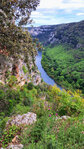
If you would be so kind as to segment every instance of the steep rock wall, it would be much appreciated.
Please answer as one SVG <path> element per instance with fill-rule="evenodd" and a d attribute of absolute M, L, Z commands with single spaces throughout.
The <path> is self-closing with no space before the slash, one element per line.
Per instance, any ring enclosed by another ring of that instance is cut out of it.
<path fill-rule="evenodd" d="M 17 59 L 12 56 L 10 56 L 10 57 L 4 54 L 0 54 L 0 82 L 4 84 L 8 83 L 8 80 L 10 80 L 11 76 L 15 76 L 17 80 L 16 83 L 17 84 L 21 86 L 25 84 L 26 83 L 33 82 L 35 86 L 36 85 L 39 84 L 41 81 L 40 73 L 39 73 L 35 64 L 35 56 L 31 56 L 28 52 L 28 55 L 26 55 L 26 59 L 25 60 L 25 55 L 23 54 L 19 55 L 19 58 Z"/>

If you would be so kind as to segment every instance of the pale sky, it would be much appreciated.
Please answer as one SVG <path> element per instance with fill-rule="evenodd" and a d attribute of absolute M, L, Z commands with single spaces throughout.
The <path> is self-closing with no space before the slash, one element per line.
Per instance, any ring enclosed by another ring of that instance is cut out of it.
<path fill-rule="evenodd" d="M 83 20 L 84 20 L 84 0 L 40 0 L 40 2 L 39 6 L 38 6 L 36 11 L 32 12 L 31 18 L 33 18 L 34 24 L 33 24 L 34 26 L 49 25 L 59 24 L 63 23 L 76 22 Z"/>

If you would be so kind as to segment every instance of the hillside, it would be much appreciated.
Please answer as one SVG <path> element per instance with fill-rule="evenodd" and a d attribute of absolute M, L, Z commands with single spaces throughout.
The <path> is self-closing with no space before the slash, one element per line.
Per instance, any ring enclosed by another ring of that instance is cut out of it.
<path fill-rule="evenodd" d="M 44 83 L 36 66 L 35 59 L 37 52 L 37 50 L 42 48 L 40 44 L 37 40 L 32 40 L 30 33 L 19 26 L 15 25 L 15 21 L 20 25 L 24 25 L 31 22 L 30 15 L 32 11 L 36 10 L 37 5 L 39 4 L 39 0 L 1 0 L 0 3 L 0 149 L 84 149 L 84 138 L 83 140 L 84 132 L 84 96 L 80 90 L 75 91 L 67 90 L 69 91 L 63 90 L 62 91 L 55 85 L 50 87 L 48 84 Z M 48 65 L 47 69 L 49 68 L 54 76 L 54 66 L 63 66 L 62 69 L 65 68 L 67 60 L 69 65 L 69 60 L 73 65 L 74 60 L 73 60 L 76 53 L 75 51 L 77 51 L 76 62 L 80 62 L 80 59 L 83 59 L 83 55 L 82 44 L 79 51 L 74 49 L 73 55 L 72 56 L 70 52 L 70 48 L 66 49 L 61 45 L 57 47 L 48 49 L 44 51 L 43 59 L 45 59 L 45 67 L 49 57 Z M 80 68 L 77 66 L 82 72 L 83 63 L 81 63 Z M 67 50 L 66 57 L 65 56 L 65 50 Z M 61 67 L 58 70 L 58 74 L 60 71 Z M 49 58 L 51 56 L 55 60 Z M 59 62 L 64 62 L 64 63 L 59 64 Z M 57 63 L 51 63 L 55 61 Z M 59 59 L 57 58 L 59 54 Z M 78 78 L 80 76 L 77 74 Z M 64 78 L 62 76 L 61 80 Z"/>
<path fill-rule="evenodd" d="M 49 48 L 45 48 L 47 49 L 43 52 L 42 63 L 43 68 L 45 69 L 49 76 L 50 76 L 58 83 L 65 88 L 68 89 L 72 90 L 73 89 L 79 89 L 83 91 L 84 94 L 84 52 L 83 50 L 75 49 L 77 50 L 70 48 L 72 49 L 68 50 L 66 49 L 68 48 L 62 45 L 58 45 L 60 46 L 56 46 L 52 48 L 51 47 Z"/>
<path fill-rule="evenodd" d="M 26 149 L 30 148 L 31 149 L 44 149 L 44 145 L 46 149 L 57 148 L 57 149 L 61 148 L 65 149 L 70 148 L 83 149 L 84 145 L 83 139 L 84 131 L 84 121 L 83 117 L 84 111 L 84 100 L 81 93 L 80 92 L 62 91 L 55 86 L 49 86 L 44 83 L 40 85 L 35 86 L 31 83 L 28 83 L 21 87 L 17 87 L 15 90 L 7 85 L 5 86 L 0 86 L 0 147 L 7 148 L 5 149 L 12 148 L 16 147 L 22 149 L 22 148 Z"/>
<path fill-rule="evenodd" d="M 69 89 L 73 88 L 74 89 L 79 89 L 83 91 L 84 93 L 84 21 L 83 21 L 76 23 L 72 23 L 59 25 L 47 26 L 43 26 L 31 29 L 29 29 L 30 32 L 34 39 L 35 37 L 39 39 L 39 41 L 43 43 L 44 47 L 46 47 L 44 53 L 43 51 L 42 65 L 48 74 L 50 76 L 58 83 L 64 87 L 64 88 Z"/>
<path fill-rule="evenodd" d="M 43 45 L 47 46 L 45 45 L 50 45 L 65 44 L 69 44 L 69 46 L 72 46 L 74 48 L 84 47 L 84 21 L 83 21 L 76 23 L 72 23 L 57 25 L 44 26 L 32 28 L 28 28 L 29 31 L 34 38 L 38 38 L 41 43 L 42 41 Z"/>

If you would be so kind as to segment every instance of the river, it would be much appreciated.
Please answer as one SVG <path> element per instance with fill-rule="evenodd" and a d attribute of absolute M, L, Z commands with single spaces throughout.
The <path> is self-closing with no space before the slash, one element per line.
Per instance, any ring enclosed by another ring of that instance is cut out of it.
<path fill-rule="evenodd" d="M 59 89 L 60 88 L 61 91 L 63 88 L 57 84 L 55 82 L 52 78 L 50 78 L 43 68 L 41 64 L 42 55 L 42 51 L 38 51 L 38 55 L 36 57 L 36 64 L 40 73 L 41 73 L 41 76 L 44 82 L 45 82 L 49 85 L 51 85 L 53 86 L 55 83 Z"/>

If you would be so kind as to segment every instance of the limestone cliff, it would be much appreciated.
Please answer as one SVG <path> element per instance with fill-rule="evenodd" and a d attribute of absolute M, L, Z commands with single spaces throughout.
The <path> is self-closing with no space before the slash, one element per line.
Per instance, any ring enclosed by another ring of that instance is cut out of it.
<path fill-rule="evenodd" d="M 21 86 L 25 84 L 26 83 L 33 82 L 35 85 L 40 83 L 41 81 L 40 73 L 39 73 L 35 64 L 35 55 L 31 55 L 30 53 L 27 53 L 26 57 L 24 53 L 22 53 L 18 55 L 18 59 L 16 59 L 13 55 L 9 56 L 5 54 L 7 53 L 1 53 L 0 51 L 0 82 L 4 84 L 7 83 L 8 83 L 9 80 L 11 80 L 11 76 L 15 76 L 17 80 L 16 79 L 16 84 L 20 85 Z"/>

